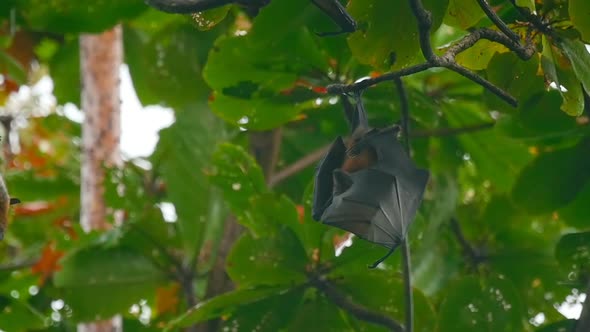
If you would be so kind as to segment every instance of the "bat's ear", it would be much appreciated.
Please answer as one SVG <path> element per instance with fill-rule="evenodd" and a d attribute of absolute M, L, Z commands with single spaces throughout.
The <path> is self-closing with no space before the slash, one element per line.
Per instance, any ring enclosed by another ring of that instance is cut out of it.
<path fill-rule="evenodd" d="M 347 174 L 343 171 L 339 169 L 337 169 L 333 171 L 333 181 L 334 183 L 333 196 L 341 194 L 347 190 L 352 186 L 353 182 L 349 175 Z"/>
<path fill-rule="evenodd" d="M 20 199 L 16 198 L 10 198 L 9 204 L 12 205 L 16 204 L 21 203 Z"/>

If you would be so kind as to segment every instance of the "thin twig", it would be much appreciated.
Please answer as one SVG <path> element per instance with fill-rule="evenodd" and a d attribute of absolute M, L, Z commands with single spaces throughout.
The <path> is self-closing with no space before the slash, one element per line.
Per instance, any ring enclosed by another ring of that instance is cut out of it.
<path fill-rule="evenodd" d="M 283 181 L 316 163 L 321 159 L 330 148 L 331 144 L 328 144 L 318 149 L 317 149 L 277 172 L 272 176 L 270 177 L 269 184 L 270 188 L 274 187 Z M 476 132 L 492 128 L 495 124 L 495 122 L 484 122 L 484 123 L 455 128 L 438 128 L 412 131 L 409 135 L 410 138 L 419 138 L 442 137 L 465 134 Z"/>
<path fill-rule="evenodd" d="M 399 332 L 405 332 L 404 328 L 395 320 L 384 314 L 372 311 L 364 307 L 353 302 L 346 297 L 327 280 L 320 280 L 320 278 L 310 278 L 311 284 L 323 293 L 329 299 L 339 307 L 345 310 L 357 318 L 364 321 L 385 326 L 392 331 Z"/>
<path fill-rule="evenodd" d="M 473 265 L 477 265 L 481 262 L 483 258 L 479 252 L 469 243 L 465 237 L 458 221 L 455 217 L 452 217 L 450 221 L 450 226 L 451 230 L 457 239 L 462 249 L 464 255 L 467 256 Z"/>
<path fill-rule="evenodd" d="M 405 328 L 406 332 L 413 332 L 414 311 L 411 272 L 411 257 L 409 245 L 405 237 L 401 244 L 402 248 L 402 260 L 404 284 L 405 313 Z M 401 115 L 401 122 L 402 134 L 404 138 L 404 147 L 409 157 L 411 148 L 410 148 L 409 109 L 409 104 L 407 91 L 401 78 L 394 79 L 394 81 L 400 101 Z"/>
<path fill-rule="evenodd" d="M 441 137 L 457 135 L 470 133 L 493 128 L 495 126 L 495 122 L 484 122 L 482 123 L 463 127 L 453 128 L 438 128 L 430 130 L 417 130 L 410 133 L 409 137 L 412 138 L 435 137 Z"/>
<path fill-rule="evenodd" d="M 0 265 L 0 271 L 11 271 L 18 270 L 31 267 L 38 263 L 40 259 L 34 259 L 32 260 L 31 260 L 15 263 L 4 265 Z"/>
<path fill-rule="evenodd" d="M 488 17 L 498 28 L 502 32 L 511 39 L 516 42 L 520 42 L 520 37 L 507 26 L 489 5 L 486 0 L 477 0 L 481 8 Z"/>
<path fill-rule="evenodd" d="M 290 165 L 277 172 L 272 176 L 270 178 L 268 182 L 269 187 L 273 187 L 285 179 L 297 173 L 318 161 L 324 156 L 329 149 L 331 145 L 326 145 L 316 150 L 296 161 Z"/>

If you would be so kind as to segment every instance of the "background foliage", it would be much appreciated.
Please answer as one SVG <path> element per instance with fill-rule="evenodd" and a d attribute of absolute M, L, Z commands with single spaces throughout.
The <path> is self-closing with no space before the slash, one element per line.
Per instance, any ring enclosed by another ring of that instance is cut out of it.
<path fill-rule="evenodd" d="M 345 83 L 423 62 L 416 21 L 406 1 L 351 1 L 346 8 L 359 24 L 359 31 L 346 37 L 318 38 L 313 32 L 334 30 L 333 23 L 308 1 L 273 0 L 254 20 L 232 5 L 193 17 L 161 13 L 148 7 L 140 0 L 83 2 L 71 0 L 5 0 L 0 3 L 0 111 L 17 126 L 5 134 L 5 176 L 12 195 L 21 198 L 0 251 L 0 329 L 7 331 L 71 331 L 77 322 L 123 314 L 125 331 L 173 330 L 222 316 L 221 326 L 247 331 L 377 331 L 385 328 L 356 319 L 312 281 L 321 276 L 354 303 L 403 322 L 404 309 L 399 253 L 391 257 L 381 269 L 367 271 L 366 266 L 386 250 L 356 239 L 337 256 L 334 249 L 346 240 L 342 233 L 312 221 L 310 213 L 313 167 L 307 167 L 269 189 L 259 165 L 248 152 L 250 132 L 283 127 L 278 171 L 348 131 L 337 96 L 325 94 L 328 83 Z M 526 62 L 505 47 L 483 39 L 457 57 L 458 64 L 474 70 L 518 99 L 518 108 L 511 107 L 480 86 L 448 70 L 434 69 L 404 78 L 409 91 L 414 160 L 432 173 L 422 207 L 410 232 L 415 288 L 416 331 L 555 331 L 575 324 L 556 310 L 563 301 L 575 302 L 590 280 L 590 56 L 584 44 L 590 41 L 590 2 L 583 0 L 522 0 L 515 3 L 526 11 L 533 10 L 548 23 L 551 34 L 534 31 L 531 36 L 537 52 Z M 83 233 L 78 225 L 80 124 L 65 116 L 61 107 L 40 115 L 38 100 L 17 108 L 8 108 L 11 94 L 50 75 L 58 105 L 80 103 L 78 34 L 103 31 L 118 23 L 123 23 L 125 58 L 141 103 L 173 107 L 176 123 L 161 131 L 156 151 L 145 161 L 128 160 L 122 169 L 110 172 L 106 199 L 111 207 L 126 211 L 126 224 L 104 233 Z M 433 16 L 432 42 L 437 54 L 475 27 L 495 27 L 474 0 L 423 1 Z M 232 246 L 225 265 L 236 290 L 207 299 L 208 280 L 220 245 L 223 226 L 231 214 L 247 229 Z M 369 88 L 364 95 L 372 125 L 385 126 L 400 120 L 399 99 L 392 84 L 386 83 Z M 497 14 L 524 39 L 531 25 L 508 0 L 489 1 Z M 159 207 L 162 202 L 173 203 L 178 217 L 175 222 L 165 222 Z M 190 298 L 200 300 L 199 308 L 188 311 Z M 122 198 L 116 189 L 121 183 L 126 187 Z"/>

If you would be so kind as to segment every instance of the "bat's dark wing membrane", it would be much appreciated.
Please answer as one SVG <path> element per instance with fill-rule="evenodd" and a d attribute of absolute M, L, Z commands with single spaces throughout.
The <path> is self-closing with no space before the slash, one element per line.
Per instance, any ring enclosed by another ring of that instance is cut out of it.
<path fill-rule="evenodd" d="M 347 184 L 340 186 L 347 189 L 341 192 L 335 192 L 332 202 L 320 218 L 326 224 L 346 230 L 364 239 L 384 246 L 391 249 L 397 246 L 403 238 L 403 227 L 399 217 L 399 211 L 397 202 L 391 200 L 397 197 L 394 177 L 375 169 L 369 168 L 349 174 L 341 172 L 341 176 L 335 178 L 335 187 L 339 186 L 338 182 L 346 179 Z"/>
<path fill-rule="evenodd" d="M 383 172 L 391 175 L 395 177 L 396 192 L 398 196 L 396 200 L 399 204 L 399 215 L 404 227 L 403 239 L 406 236 L 409 225 L 413 220 L 420 204 L 429 178 L 429 172 L 425 170 L 417 168 L 406 152 L 403 146 L 396 138 L 396 133 L 395 129 L 386 129 L 370 138 L 371 142 L 377 153 L 378 162 L 373 167 Z"/>
<path fill-rule="evenodd" d="M 315 185 L 313 197 L 312 216 L 314 220 L 319 221 L 324 211 L 331 202 L 334 189 L 333 172 L 336 169 L 340 168 L 345 158 L 346 148 L 341 137 L 338 137 L 331 146 L 327 154 L 319 164 L 316 170 L 315 181 Z"/>

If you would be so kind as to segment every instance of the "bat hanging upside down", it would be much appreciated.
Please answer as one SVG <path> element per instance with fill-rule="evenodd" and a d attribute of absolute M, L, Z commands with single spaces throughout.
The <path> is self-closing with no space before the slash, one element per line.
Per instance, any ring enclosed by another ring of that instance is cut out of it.
<path fill-rule="evenodd" d="M 428 170 L 417 169 L 397 138 L 400 129 L 398 125 L 383 129 L 370 128 L 360 94 L 355 95 L 356 105 L 352 106 L 343 95 L 346 114 L 352 129 L 352 134 L 346 145 L 340 136 L 338 137 L 316 170 L 316 174 L 312 215 L 315 220 L 349 231 L 362 238 L 389 248 L 389 253 L 369 267 L 374 268 L 392 253 L 402 243 L 414 218 L 422 198 L 429 176 Z"/>

